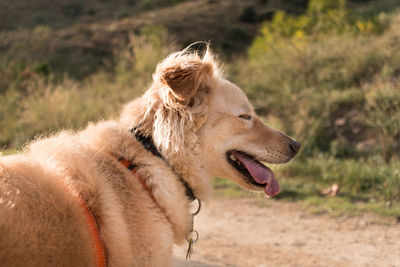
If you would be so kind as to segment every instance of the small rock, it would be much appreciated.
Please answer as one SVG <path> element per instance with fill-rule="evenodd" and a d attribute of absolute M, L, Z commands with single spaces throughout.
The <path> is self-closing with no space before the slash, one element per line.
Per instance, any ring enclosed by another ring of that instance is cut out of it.
<path fill-rule="evenodd" d="M 338 195 L 339 189 L 339 185 L 335 183 L 330 186 L 330 187 L 325 189 L 321 191 L 321 194 L 325 196 L 334 196 Z"/>

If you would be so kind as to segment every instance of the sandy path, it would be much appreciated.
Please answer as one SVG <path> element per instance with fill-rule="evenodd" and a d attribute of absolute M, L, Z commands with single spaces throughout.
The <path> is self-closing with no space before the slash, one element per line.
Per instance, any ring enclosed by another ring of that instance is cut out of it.
<path fill-rule="evenodd" d="M 257 266 L 261 267 L 280 266 L 391 266 L 400 266 L 400 225 L 391 220 L 371 215 L 365 215 L 361 217 L 347 217 L 333 218 L 327 215 L 312 215 L 303 210 L 297 204 L 265 199 L 216 199 L 205 205 L 195 221 L 195 228 L 200 232 L 200 238 L 195 247 L 195 252 L 190 263 L 184 261 L 185 247 L 175 247 L 175 266 Z"/>

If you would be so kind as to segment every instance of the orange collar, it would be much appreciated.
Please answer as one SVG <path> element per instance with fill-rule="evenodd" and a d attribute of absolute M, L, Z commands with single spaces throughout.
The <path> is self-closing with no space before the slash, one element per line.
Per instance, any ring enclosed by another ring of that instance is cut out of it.
<path fill-rule="evenodd" d="M 66 184 L 66 188 L 72 195 L 79 204 L 85 216 L 87 222 L 87 226 L 89 231 L 95 256 L 96 267 L 106 267 L 106 256 L 104 250 L 103 241 L 101 235 L 100 229 L 95 217 L 92 211 L 83 198 L 71 185 Z"/>
<path fill-rule="evenodd" d="M 139 182 L 141 183 L 143 187 L 148 193 L 151 198 L 156 205 L 162 212 L 169 222 L 171 222 L 169 219 L 165 210 L 156 200 L 153 194 L 151 189 L 148 186 L 145 181 L 141 176 L 137 174 L 136 169 L 137 169 L 137 165 L 136 165 L 130 161 L 122 157 L 119 157 L 118 160 L 121 164 L 125 166 L 131 173 L 137 177 L 138 177 Z"/>

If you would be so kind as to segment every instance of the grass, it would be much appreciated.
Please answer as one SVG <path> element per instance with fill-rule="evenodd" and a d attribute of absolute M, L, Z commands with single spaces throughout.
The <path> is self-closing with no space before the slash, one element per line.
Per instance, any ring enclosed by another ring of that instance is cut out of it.
<path fill-rule="evenodd" d="M 280 194 L 272 199 L 279 201 L 284 201 L 300 203 L 308 212 L 318 215 L 323 214 L 328 214 L 332 216 L 358 216 L 367 213 L 372 213 L 394 218 L 400 215 L 400 205 L 390 205 L 384 202 L 350 197 L 345 195 L 341 195 L 333 197 L 320 196 L 320 191 L 328 186 L 328 184 L 315 182 L 312 178 L 289 177 L 278 177 L 281 190 Z M 255 193 L 246 191 L 234 183 L 226 179 L 216 178 L 213 182 L 215 192 L 217 197 L 230 198 L 239 198 L 246 197 L 257 198 L 264 197 L 262 193 Z"/>
<path fill-rule="evenodd" d="M 332 197 L 328 197 L 321 195 L 321 191 L 331 185 L 332 183 L 321 182 L 309 177 L 284 177 L 279 180 L 282 190 L 281 194 L 277 196 L 277 199 L 287 201 L 300 201 L 312 214 L 322 214 L 327 213 L 334 216 L 347 215 L 360 215 L 364 213 L 376 213 L 384 216 L 395 217 L 400 214 L 400 205 L 372 197 L 368 194 L 357 194 L 355 195 L 346 193 L 346 184 L 339 184 L 340 186 L 339 195 Z"/>
<path fill-rule="evenodd" d="M 7 89 L 0 97 L 0 146 L 9 149 L 18 149 L 26 142 L 40 135 L 47 135 L 60 129 L 79 129 L 85 127 L 89 121 L 112 118 L 118 114 L 121 107 L 131 99 L 143 93 L 147 86 L 151 81 L 151 76 L 155 66 L 172 48 L 164 45 L 165 32 L 158 28 L 149 28 L 147 32 L 137 36 L 131 36 L 131 41 L 134 45 L 118 52 L 119 60 L 114 72 L 100 71 L 79 82 L 65 76 L 61 81 L 51 75 L 45 76 L 28 68 L 24 69 L 22 73 L 10 74 L 10 77 L 17 77 L 17 79 L 11 79 Z M 142 55 L 152 55 L 143 57 Z"/>
<path fill-rule="evenodd" d="M 215 193 L 217 197 L 238 197 L 253 196 L 253 194 L 249 192 L 242 189 L 241 187 L 226 179 L 220 178 L 216 178 L 213 180 L 213 184 L 215 191 Z"/>
<path fill-rule="evenodd" d="M 341 188 L 341 194 L 355 200 L 379 201 L 391 204 L 399 204 L 400 190 L 400 169 L 396 160 L 391 163 L 386 163 L 381 160 L 373 159 L 364 160 L 360 159 L 340 159 L 324 154 L 311 158 L 304 159 L 296 159 L 286 167 L 277 171 L 282 177 L 294 177 L 296 178 L 311 177 L 312 181 L 316 182 L 325 186 L 335 183 L 339 184 Z"/>
<path fill-rule="evenodd" d="M 310 196 L 304 200 L 304 206 L 313 214 L 323 214 L 327 213 L 336 216 L 340 216 L 344 215 L 349 216 L 354 216 L 361 215 L 365 213 L 373 213 L 378 214 L 384 216 L 393 217 L 397 217 L 400 213 L 400 207 L 394 206 L 382 205 L 381 203 L 371 202 L 353 201 L 345 197 L 335 197 L 325 198 L 314 196 Z"/>
<path fill-rule="evenodd" d="M 0 156 L 3 156 L 10 155 L 18 153 L 18 150 L 12 149 L 6 149 L 8 150 L 4 150 L 0 151 Z"/>

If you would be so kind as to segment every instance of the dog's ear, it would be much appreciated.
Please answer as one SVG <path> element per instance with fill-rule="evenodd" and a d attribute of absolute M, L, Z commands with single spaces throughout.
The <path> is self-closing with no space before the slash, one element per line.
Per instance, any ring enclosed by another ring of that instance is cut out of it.
<path fill-rule="evenodd" d="M 175 64 L 166 68 L 162 70 L 161 77 L 161 81 L 169 87 L 173 95 L 180 101 L 186 102 L 190 100 L 196 93 L 200 87 L 205 86 L 210 79 L 212 75 L 212 65 L 206 62 L 202 62 L 201 60 L 195 60 L 191 61 L 181 62 L 179 64 Z"/>

